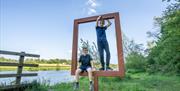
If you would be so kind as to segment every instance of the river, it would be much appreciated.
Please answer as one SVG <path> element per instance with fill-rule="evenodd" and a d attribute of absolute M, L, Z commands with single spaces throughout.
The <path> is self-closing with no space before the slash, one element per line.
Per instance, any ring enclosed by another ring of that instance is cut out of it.
<path fill-rule="evenodd" d="M 34 80 L 39 80 L 37 81 L 42 82 L 47 81 L 45 82 L 51 85 L 58 84 L 56 83 L 69 82 L 73 82 L 74 78 L 73 75 L 72 77 L 69 70 L 60 70 L 58 71 L 52 70 L 48 71 L 25 71 L 22 73 L 38 73 L 38 76 L 28 77 L 22 77 L 22 81 L 20 82 L 30 82 Z M 13 82 L 14 80 L 15 82 L 15 77 L 11 77 L 13 78 L 0 78 L 0 84 L 3 83 L 9 84 Z M 0 71 L 0 74 L 15 73 L 17 72 L 15 71 Z"/>

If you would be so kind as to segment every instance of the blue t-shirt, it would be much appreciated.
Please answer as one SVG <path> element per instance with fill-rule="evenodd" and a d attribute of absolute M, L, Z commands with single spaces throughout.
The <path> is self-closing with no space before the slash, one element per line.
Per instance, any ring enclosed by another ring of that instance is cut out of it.
<path fill-rule="evenodd" d="M 106 31 L 107 27 L 106 26 L 104 27 L 97 26 L 96 28 L 97 40 L 98 41 L 107 41 L 105 29 Z"/>
<path fill-rule="evenodd" d="M 86 67 L 90 66 L 91 68 L 91 64 L 90 61 L 92 61 L 92 57 L 88 54 L 84 55 L 82 55 L 80 56 L 79 61 L 81 64 L 81 66 Z"/>

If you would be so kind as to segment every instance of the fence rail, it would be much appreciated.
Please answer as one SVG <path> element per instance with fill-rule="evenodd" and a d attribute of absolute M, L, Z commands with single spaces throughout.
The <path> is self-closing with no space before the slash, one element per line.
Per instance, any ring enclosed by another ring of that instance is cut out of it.
<path fill-rule="evenodd" d="M 31 54 L 23 52 L 16 52 L 8 51 L 0 50 L 0 54 L 11 55 L 23 56 L 30 57 L 40 57 L 40 55 L 35 54 Z"/>
<path fill-rule="evenodd" d="M 0 61 L 0 66 L 16 66 L 18 67 L 17 72 L 16 74 L 0 74 L 0 78 L 1 78 L 16 77 L 16 81 L 15 85 L 5 87 L 1 88 L 0 89 L 5 89 L 5 88 L 9 89 L 10 87 L 13 88 L 19 87 L 21 84 L 21 78 L 23 77 L 32 76 L 36 76 L 39 74 L 35 73 L 22 73 L 23 69 L 24 66 L 31 67 L 38 67 L 38 64 L 24 64 L 24 61 L 25 57 L 34 57 L 38 58 L 41 56 L 36 54 L 31 54 L 23 52 L 16 52 L 8 51 L 0 50 L 0 54 L 6 55 L 10 55 L 19 56 L 19 62 L 17 63 L 1 62 Z"/>
<path fill-rule="evenodd" d="M 0 66 L 20 66 L 33 67 L 38 67 L 38 64 L 25 64 L 13 63 L 4 62 L 0 62 Z"/>
<path fill-rule="evenodd" d="M 20 74 L 1 74 L 0 77 L 1 78 L 13 77 L 17 77 L 28 76 L 37 76 L 39 74 L 35 73 L 21 73 L 23 74 L 18 75 Z"/>

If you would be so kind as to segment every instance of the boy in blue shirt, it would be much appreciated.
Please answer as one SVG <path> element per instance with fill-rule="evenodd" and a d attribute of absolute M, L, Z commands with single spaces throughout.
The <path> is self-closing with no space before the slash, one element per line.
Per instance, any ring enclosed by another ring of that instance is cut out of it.
<path fill-rule="evenodd" d="M 74 90 L 78 89 L 79 87 L 79 74 L 82 72 L 87 71 L 88 73 L 89 80 L 90 86 L 90 91 L 94 90 L 93 89 L 92 76 L 92 68 L 94 68 L 92 61 L 93 59 L 92 58 L 88 53 L 88 48 L 87 47 L 83 47 L 83 53 L 84 54 L 80 55 L 79 62 L 80 65 L 78 69 L 76 70 L 75 75 L 75 81 L 76 81 L 74 86 Z"/>
<path fill-rule="evenodd" d="M 110 59 L 110 55 L 109 46 L 106 36 L 106 31 L 104 30 L 108 30 L 107 29 L 111 24 L 112 23 L 108 20 L 107 19 L 108 24 L 106 26 L 105 23 L 104 19 L 100 16 L 99 16 L 96 21 L 96 28 L 97 40 L 97 44 L 100 58 L 101 66 L 102 67 L 98 70 L 105 70 L 104 55 L 104 49 L 106 53 L 106 70 L 113 70 L 109 67 Z M 100 20 L 100 25 L 99 23 Z"/>

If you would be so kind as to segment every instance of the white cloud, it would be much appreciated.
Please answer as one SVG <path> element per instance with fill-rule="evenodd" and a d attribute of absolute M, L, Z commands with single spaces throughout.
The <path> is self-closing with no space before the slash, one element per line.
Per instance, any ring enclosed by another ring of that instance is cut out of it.
<path fill-rule="evenodd" d="M 97 5 L 97 4 L 96 0 L 88 0 L 86 4 L 90 6 L 95 8 Z"/>
<path fill-rule="evenodd" d="M 86 6 L 87 14 L 90 15 L 95 14 L 97 12 L 96 8 L 98 8 L 96 7 L 100 5 L 97 3 L 97 0 L 89 0 L 86 2 Z"/>
<path fill-rule="evenodd" d="M 92 8 L 89 8 L 88 11 L 88 15 L 92 15 L 92 14 L 96 13 L 96 10 Z"/>

